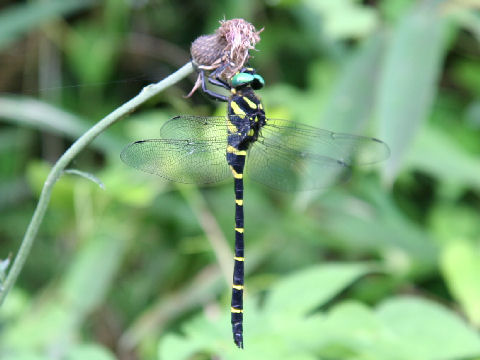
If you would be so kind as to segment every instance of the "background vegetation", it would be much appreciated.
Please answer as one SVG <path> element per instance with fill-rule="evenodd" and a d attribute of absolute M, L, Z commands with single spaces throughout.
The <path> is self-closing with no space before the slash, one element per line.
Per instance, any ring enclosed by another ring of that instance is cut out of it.
<path fill-rule="evenodd" d="M 104 190 L 82 177 L 66 174 L 55 187 L 52 200 L 34 247 L 16 285 L 0 310 L 0 359 L 288 359 L 303 360 L 316 359 L 480 359 L 480 138 L 480 6 L 476 0 L 375 1 L 329 0 L 232 1 L 82 0 L 2 1 L 0 15 L 0 259 L 16 253 L 51 165 L 87 128 L 137 93 L 147 83 L 162 79 L 189 60 L 189 44 L 199 35 L 212 32 L 222 18 L 242 17 L 264 30 L 252 63 L 268 84 L 261 92 L 268 116 L 295 120 L 332 130 L 377 136 L 389 144 L 392 157 L 378 167 L 357 169 L 349 182 L 323 192 L 280 194 L 248 181 L 246 187 L 247 290 L 244 352 L 236 349 L 232 342 L 229 315 L 231 249 L 233 240 L 233 191 L 231 183 L 201 189 L 168 183 L 126 167 L 119 159 L 119 151 L 132 140 L 156 137 L 163 122 L 175 114 L 224 114 L 226 105 L 215 103 L 198 93 L 188 100 L 183 97 L 193 85 L 194 76 L 172 87 L 100 136 L 93 145 L 72 163 L 70 167 L 95 174 L 105 185 Z"/>

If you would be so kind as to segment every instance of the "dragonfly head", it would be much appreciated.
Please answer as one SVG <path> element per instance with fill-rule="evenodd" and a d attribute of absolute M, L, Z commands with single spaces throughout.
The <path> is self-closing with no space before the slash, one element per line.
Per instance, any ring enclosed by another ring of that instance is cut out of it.
<path fill-rule="evenodd" d="M 243 68 L 242 71 L 233 76 L 231 80 L 232 87 L 236 88 L 246 86 L 251 86 L 253 90 L 258 90 L 262 88 L 265 84 L 263 77 L 257 74 L 253 68 Z"/>

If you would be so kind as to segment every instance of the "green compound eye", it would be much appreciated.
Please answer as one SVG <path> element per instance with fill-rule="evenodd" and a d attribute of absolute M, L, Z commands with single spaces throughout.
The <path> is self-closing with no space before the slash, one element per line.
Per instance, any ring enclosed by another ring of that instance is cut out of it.
<path fill-rule="evenodd" d="M 254 75 L 247 73 L 238 73 L 233 77 L 231 81 L 233 87 L 237 87 L 240 86 L 245 85 L 254 81 Z"/>
<path fill-rule="evenodd" d="M 256 74 L 252 76 L 254 78 L 251 84 L 252 88 L 255 90 L 261 89 L 265 84 L 263 77 L 257 74 Z"/>

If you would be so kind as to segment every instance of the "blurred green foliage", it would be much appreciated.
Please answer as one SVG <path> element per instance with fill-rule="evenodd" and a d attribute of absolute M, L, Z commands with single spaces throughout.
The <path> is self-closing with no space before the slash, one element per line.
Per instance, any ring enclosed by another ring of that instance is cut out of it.
<path fill-rule="evenodd" d="M 356 170 L 350 182 L 326 191 L 282 195 L 247 181 L 245 194 L 247 267 L 245 321 L 245 351 L 233 346 L 229 321 L 230 269 L 221 266 L 230 262 L 233 235 L 233 191 L 231 183 L 200 189 L 190 186 L 179 186 L 125 167 L 118 158 L 121 148 L 132 140 L 156 137 L 162 124 L 175 114 L 224 114 L 226 105 L 215 103 L 198 93 L 189 99 L 182 98 L 193 85 L 194 77 L 165 92 L 102 135 L 70 166 L 99 178 L 106 190 L 86 178 L 66 173 L 55 188 L 50 206 L 31 254 L 17 284 L 0 311 L 0 359 L 210 359 L 406 359 L 480 359 L 480 157 L 480 19 L 477 2 L 445 0 L 333 1 L 328 0 L 204 1 L 117 0 L 95 1 L 77 0 L 5 1 L 0 11 L 0 259 L 6 259 L 17 251 L 51 164 L 79 136 L 96 121 L 136 94 L 144 85 L 161 79 L 189 60 L 189 44 L 199 35 L 212 32 L 222 18 L 242 17 L 264 30 L 251 63 L 268 83 L 261 93 L 268 116 L 291 119 L 331 130 L 376 136 L 390 144 L 391 158 L 379 166 Z M 0 262 L 0 282 L 8 262 Z"/>

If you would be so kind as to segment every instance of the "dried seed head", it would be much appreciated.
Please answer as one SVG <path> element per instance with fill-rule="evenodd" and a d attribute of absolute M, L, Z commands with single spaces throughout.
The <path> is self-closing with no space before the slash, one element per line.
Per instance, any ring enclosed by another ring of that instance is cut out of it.
<path fill-rule="evenodd" d="M 263 29 L 257 31 L 253 25 L 242 19 L 233 19 L 229 20 L 220 20 L 220 26 L 215 32 L 215 34 L 201 36 L 192 43 L 191 50 L 192 61 L 197 68 L 204 70 L 214 70 L 223 67 L 217 75 L 226 80 L 230 79 L 233 76 L 243 67 L 248 60 L 249 56 L 249 50 L 255 49 L 256 43 L 260 41 L 260 33 Z"/>
<path fill-rule="evenodd" d="M 192 43 L 191 48 L 191 53 L 192 59 L 195 65 L 200 68 L 212 66 L 215 62 L 224 57 L 224 50 L 227 46 L 227 42 L 225 38 L 213 34 L 211 35 L 204 35 L 199 37 Z"/>

